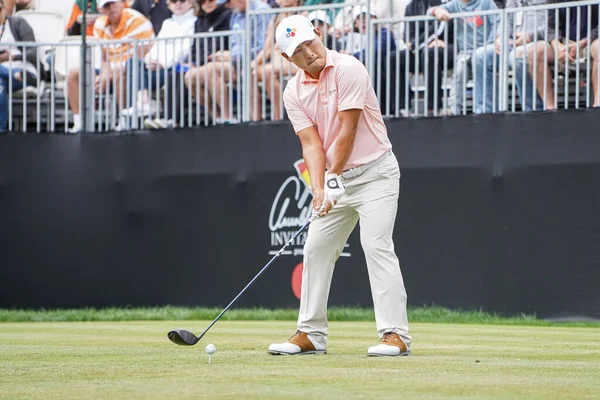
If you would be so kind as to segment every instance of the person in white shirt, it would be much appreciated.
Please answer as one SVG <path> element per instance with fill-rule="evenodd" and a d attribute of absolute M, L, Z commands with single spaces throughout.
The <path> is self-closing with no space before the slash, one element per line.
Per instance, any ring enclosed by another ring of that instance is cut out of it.
<path fill-rule="evenodd" d="M 174 69 L 177 71 L 190 54 L 192 45 L 191 37 L 194 33 L 195 24 L 197 19 L 193 6 L 193 0 L 169 0 L 168 6 L 173 14 L 171 18 L 165 20 L 154 44 L 143 60 L 134 65 L 133 61 L 129 59 L 128 74 L 132 75 L 132 68 L 139 68 L 139 82 L 137 100 L 137 116 L 150 116 L 155 110 L 155 105 L 150 98 L 150 90 L 156 90 L 164 85 L 168 77 L 172 74 Z M 122 116 L 134 116 L 134 107 L 122 111 Z"/>
<path fill-rule="evenodd" d="M 370 12 L 381 19 L 392 18 L 396 20 L 404 18 L 406 8 L 411 0 L 370 0 Z M 343 3 L 346 5 L 336 16 L 334 22 L 334 28 L 335 36 L 339 39 L 345 37 L 354 30 L 355 19 L 353 17 L 353 12 L 356 5 L 366 5 L 366 0 L 347 0 Z M 398 46 L 401 50 L 405 48 L 404 41 L 404 23 L 400 23 L 397 29 L 394 25 L 393 34 Z"/>

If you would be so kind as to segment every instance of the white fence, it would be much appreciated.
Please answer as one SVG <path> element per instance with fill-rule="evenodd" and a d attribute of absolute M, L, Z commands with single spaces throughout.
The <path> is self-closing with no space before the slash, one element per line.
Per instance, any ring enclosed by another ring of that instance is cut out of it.
<path fill-rule="evenodd" d="M 280 56 L 272 35 L 256 28 L 258 19 L 272 21 L 282 14 L 302 13 L 328 20 L 329 25 L 321 25 L 328 47 L 354 55 L 368 66 L 385 117 L 409 116 L 420 117 L 472 113 L 535 111 L 557 108 L 577 108 L 598 105 L 600 73 L 598 69 L 598 1 L 580 1 L 571 3 L 454 14 L 448 23 L 427 16 L 409 17 L 399 20 L 374 18 L 366 4 L 355 20 L 351 12 L 361 5 L 350 7 L 344 4 L 264 10 L 249 12 L 250 22 L 245 29 L 197 34 L 189 37 L 145 41 L 97 42 L 89 38 L 84 52 L 80 37 L 54 38 L 42 28 L 34 28 L 38 43 L 17 43 L 7 50 L 27 55 L 24 62 L 31 62 L 18 79 L 12 72 L 6 78 L 8 98 L 6 113 L 9 131 L 69 132 L 74 124 L 91 133 L 182 126 L 188 127 L 256 120 L 277 120 L 285 118 L 281 93 L 296 68 Z M 220 60 L 215 52 L 228 49 L 233 38 L 244 38 L 244 50 L 233 60 Z M 149 54 L 170 62 L 156 69 Z M 22 65 L 9 62 L 2 64 L 9 72 Z M 48 42 L 39 42 L 38 32 Z"/>

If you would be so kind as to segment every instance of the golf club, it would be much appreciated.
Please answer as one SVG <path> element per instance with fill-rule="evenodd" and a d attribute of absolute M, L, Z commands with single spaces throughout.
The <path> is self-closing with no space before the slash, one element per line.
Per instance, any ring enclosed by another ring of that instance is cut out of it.
<path fill-rule="evenodd" d="M 196 344 L 207 332 L 237 300 L 272 264 L 295 239 L 303 232 L 307 229 L 311 222 L 315 220 L 325 208 L 326 202 L 324 203 L 318 212 L 313 213 L 309 220 L 297 231 L 275 255 L 240 292 L 223 310 L 210 324 L 198 337 L 192 332 L 182 329 L 171 330 L 168 334 L 168 338 L 174 343 L 179 345 L 192 346 Z"/>

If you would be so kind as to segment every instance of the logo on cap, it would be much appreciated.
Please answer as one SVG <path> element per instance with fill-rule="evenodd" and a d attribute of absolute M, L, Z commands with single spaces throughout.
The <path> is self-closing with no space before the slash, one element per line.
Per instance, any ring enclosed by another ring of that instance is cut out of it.
<path fill-rule="evenodd" d="M 287 35 L 286 33 L 286 38 L 293 37 L 296 35 L 297 29 L 295 28 L 288 28 L 286 29 Z"/>

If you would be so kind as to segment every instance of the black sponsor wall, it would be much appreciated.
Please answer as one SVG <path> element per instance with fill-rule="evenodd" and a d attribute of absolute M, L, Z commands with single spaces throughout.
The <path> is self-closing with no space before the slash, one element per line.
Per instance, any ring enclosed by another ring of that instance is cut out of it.
<path fill-rule="evenodd" d="M 0 135 L 0 307 L 71 307 L 121 305 L 226 305 L 271 257 L 287 236 L 299 228 L 310 202 L 301 173 L 299 142 L 288 124 L 259 124 L 128 135 Z M 581 316 L 600 317 L 600 137 L 597 126 L 600 112 L 587 110 L 561 113 L 388 121 L 390 136 L 402 168 L 402 192 L 395 237 L 411 305 L 435 304 L 456 308 L 476 308 L 508 314 L 534 312 L 543 317 Z M 297 307 L 298 301 L 292 291 L 291 278 L 294 267 L 301 262 L 299 242 L 285 255 L 240 299 L 238 306 Z M 355 231 L 336 269 L 330 305 L 371 305 L 365 262 Z"/>

